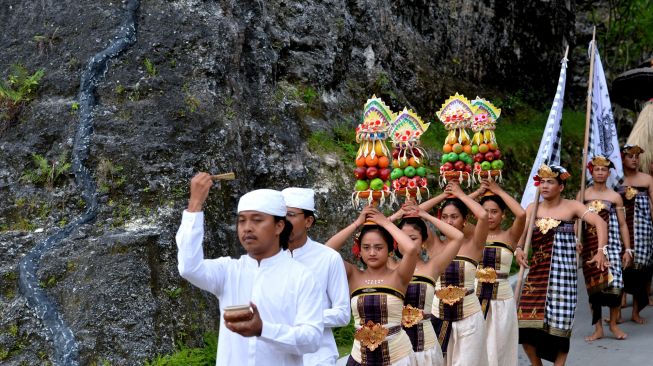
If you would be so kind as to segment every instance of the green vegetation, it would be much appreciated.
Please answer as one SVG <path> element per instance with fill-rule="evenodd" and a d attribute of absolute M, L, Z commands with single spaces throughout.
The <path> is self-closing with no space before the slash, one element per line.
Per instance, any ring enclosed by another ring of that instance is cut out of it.
<path fill-rule="evenodd" d="M 635 66 L 640 62 L 643 55 L 650 55 L 653 50 L 653 0 L 640 0 L 614 1 L 607 2 L 607 12 L 597 11 L 593 6 L 590 16 L 591 23 L 597 24 L 597 41 L 604 65 L 608 65 L 617 74 Z"/>
<path fill-rule="evenodd" d="M 54 276 L 50 276 L 47 280 L 41 280 L 39 283 L 40 287 L 45 288 L 49 288 L 54 287 L 57 283 L 58 282 L 57 278 L 53 275 Z"/>
<path fill-rule="evenodd" d="M 149 362 L 145 362 L 145 366 L 212 366 L 216 364 L 217 344 L 217 334 L 213 333 L 208 333 L 203 336 L 204 342 L 204 347 L 200 348 L 190 348 L 184 345 L 178 345 L 177 350 L 173 355 L 158 356 L 153 360 Z"/>
<path fill-rule="evenodd" d="M 146 71 L 149 76 L 150 77 L 154 78 L 157 74 L 157 70 L 155 66 L 149 58 L 145 58 L 144 61 L 144 65 L 146 69 Z"/>
<path fill-rule="evenodd" d="M 342 327 L 333 329 L 334 339 L 335 339 L 339 354 L 340 358 L 350 353 L 351 349 L 354 339 L 355 332 L 355 328 L 353 324 L 353 317 L 351 317 L 349 325 Z"/>
<path fill-rule="evenodd" d="M 32 155 L 34 169 L 28 169 L 21 178 L 24 182 L 28 182 L 38 186 L 44 186 L 51 189 L 66 176 L 72 165 L 67 161 L 67 152 L 63 152 L 57 160 L 51 163 L 43 156 L 36 153 Z"/>
<path fill-rule="evenodd" d="M 96 169 L 98 192 L 103 194 L 107 194 L 119 189 L 124 185 L 126 178 L 122 173 L 124 169 L 123 166 L 114 163 L 110 160 L 102 157 Z"/>
<path fill-rule="evenodd" d="M 38 70 L 31 75 L 24 66 L 18 64 L 14 64 L 6 81 L 0 81 L 0 133 L 5 131 L 10 125 L 16 122 L 21 111 L 35 96 L 38 89 L 39 83 L 45 73 L 43 69 Z"/>
<path fill-rule="evenodd" d="M 179 287 L 174 287 L 170 289 L 166 289 L 162 290 L 168 295 L 168 297 L 172 299 L 177 298 L 180 296 L 183 290 Z"/>
<path fill-rule="evenodd" d="M 80 106 L 78 102 L 76 101 L 72 103 L 71 108 L 71 114 L 74 114 L 78 112 Z"/>
<path fill-rule="evenodd" d="M 331 131 L 317 131 L 311 134 L 308 139 L 308 146 L 311 151 L 318 154 L 335 153 L 347 164 L 353 163 L 357 153 L 358 145 L 355 141 L 355 128 L 343 122 L 333 127 Z"/>

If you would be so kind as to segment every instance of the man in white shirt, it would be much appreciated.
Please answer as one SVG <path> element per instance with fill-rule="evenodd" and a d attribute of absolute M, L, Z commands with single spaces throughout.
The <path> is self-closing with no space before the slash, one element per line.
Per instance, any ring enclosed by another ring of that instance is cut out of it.
<path fill-rule="evenodd" d="M 292 227 L 285 219 L 286 205 L 280 192 L 267 189 L 253 191 L 241 196 L 238 205 L 238 237 L 247 254 L 237 259 L 226 257 L 215 259 L 204 259 L 202 244 L 204 231 L 202 207 L 213 183 L 210 174 L 200 173 L 191 180 L 189 204 L 183 215 L 176 239 L 178 247 L 178 269 L 182 277 L 201 289 L 211 292 L 218 297 L 221 315 L 226 306 L 245 305 L 250 304 L 252 312 L 250 320 L 235 322 L 228 322 L 221 318 L 216 365 L 286 365 L 290 366 L 303 365 L 302 355 L 318 351 L 323 329 L 321 295 L 313 276 L 305 266 L 289 258 L 281 249 L 286 246 Z"/>
<path fill-rule="evenodd" d="M 284 189 L 282 192 L 287 208 L 286 218 L 293 226 L 288 248 L 285 252 L 311 270 L 320 289 L 322 299 L 324 328 L 320 348 L 317 352 L 304 355 L 304 364 L 313 366 L 318 365 L 335 365 L 338 358 L 338 352 L 331 328 L 344 326 L 348 324 L 350 319 L 350 302 L 347 278 L 343 262 L 338 252 L 312 240 L 308 235 L 307 231 L 315 221 L 314 213 L 315 209 L 314 196 L 314 191 L 310 189 L 293 187 Z"/>

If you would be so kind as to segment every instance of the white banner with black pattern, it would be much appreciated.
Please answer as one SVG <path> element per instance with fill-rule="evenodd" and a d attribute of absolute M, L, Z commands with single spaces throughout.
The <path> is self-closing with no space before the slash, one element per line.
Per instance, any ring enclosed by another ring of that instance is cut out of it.
<path fill-rule="evenodd" d="M 609 179 L 606 183 L 608 187 L 615 188 L 619 186 L 623 180 L 623 170 L 616 128 L 613 116 L 611 103 L 605 76 L 602 64 L 597 47 L 595 47 L 595 54 L 593 76 L 593 84 L 591 108 L 591 120 L 589 133 L 588 152 L 588 163 L 595 155 L 603 155 L 609 159 L 614 163 L 615 167 L 611 172 Z M 592 183 L 592 178 L 591 173 L 587 169 L 586 174 L 588 185 Z M 588 54 L 591 52 L 591 41 L 590 46 Z"/>
<path fill-rule="evenodd" d="M 540 145 L 529 176 L 528 181 L 521 199 L 521 206 L 525 208 L 534 201 L 537 187 L 534 184 L 534 178 L 542 163 L 560 165 L 561 133 L 561 120 L 564 101 L 565 88 L 566 80 L 567 58 L 563 58 L 561 62 L 561 67 L 557 89 L 551 108 Z"/>

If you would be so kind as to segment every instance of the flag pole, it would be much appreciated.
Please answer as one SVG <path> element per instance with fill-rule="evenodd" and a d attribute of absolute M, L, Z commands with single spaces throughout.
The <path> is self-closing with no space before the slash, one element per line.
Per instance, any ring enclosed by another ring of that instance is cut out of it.
<path fill-rule="evenodd" d="M 530 216 L 526 227 L 528 231 L 527 230 L 523 251 L 525 255 L 526 260 L 528 260 L 528 254 L 530 250 L 532 238 L 533 228 L 537 214 L 538 209 L 539 205 L 540 191 L 539 186 L 536 191 L 535 197 L 533 203 L 533 210 Z M 517 307 L 519 304 L 520 298 L 523 281 L 523 277 L 525 270 L 525 266 L 520 266 L 516 284 L 514 291 L 514 296 Z M 567 45 L 564 56 L 565 61 L 568 56 L 569 46 Z"/>
<path fill-rule="evenodd" d="M 593 77 L 595 54 L 595 39 L 596 27 L 594 26 L 593 31 L 593 35 L 590 50 L 590 66 L 588 86 L 586 109 L 586 119 L 583 150 L 582 155 L 581 177 L 579 198 L 580 202 L 584 204 L 584 196 L 586 185 L 587 156 L 588 152 L 589 134 L 591 119 L 593 81 L 594 77 Z M 577 242 L 582 245 L 582 220 L 578 219 L 577 222 L 576 232 Z M 577 252 L 577 264 L 578 262 L 579 256 Z"/>

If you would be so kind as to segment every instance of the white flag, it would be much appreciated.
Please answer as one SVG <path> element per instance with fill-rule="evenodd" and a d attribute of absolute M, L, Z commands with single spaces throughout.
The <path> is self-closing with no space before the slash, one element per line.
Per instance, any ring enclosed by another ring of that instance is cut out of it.
<path fill-rule="evenodd" d="M 561 131 L 560 123 L 562 115 L 566 78 L 567 58 L 563 58 L 561 62 L 561 67 L 557 89 L 540 145 L 538 151 L 537 155 L 533 164 L 530 175 L 521 200 L 521 206 L 525 208 L 534 201 L 537 187 L 534 184 L 534 178 L 542 163 L 560 165 Z"/>
<path fill-rule="evenodd" d="M 609 159 L 614 163 L 615 167 L 611 172 L 609 179 L 606 183 L 608 187 L 615 188 L 619 186 L 623 180 L 623 170 L 621 157 L 616 128 L 614 121 L 611 104 L 604 72 L 597 47 L 595 47 L 595 54 L 593 76 L 592 101 L 591 106 L 591 119 L 588 144 L 588 163 L 595 155 L 603 155 Z M 593 179 L 588 169 L 586 172 L 587 184 L 591 184 Z M 589 54 L 592 45 L 590 40 Z"/>

